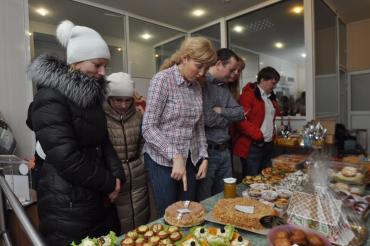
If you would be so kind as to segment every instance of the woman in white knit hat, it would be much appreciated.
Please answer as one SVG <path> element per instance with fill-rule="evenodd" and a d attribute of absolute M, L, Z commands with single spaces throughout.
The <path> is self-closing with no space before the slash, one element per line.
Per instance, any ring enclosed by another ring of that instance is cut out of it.
<path fill-rule="evenodd" d="M 120 220 L 122 233 L 132 230 L 139 226 L 147 223 L 149 219 L 149 206 L 147 178 L 141 152 L 143 144 L 143 139 L 141 133 L 141 129 L 142 113 L 136 108 L 134 100 L 134 83 L 129 74 L 121 72 L 114 73 L 107 77 L 108 83 L 108 95 L 107 100 L 103 107 L 106 114 L 107 123 L 110 139 L 120 159 L 126 175 L 126 184 L 123 186 L 119 195 L 115 202 Z"/>
<path fill-rule="evenodd" d="M 106 95 L 107 83 L 105 79 L 106 66 L 110 58 L 108 46 L 99 34 L 91 28 L 80 26 L 75 26 L 71 21 L 63 21 L 57 28 L 57 37 L 60 42 L 67 50 L 67 62 L 63 61 L 55 57 L 47 55 L 41 55 L 32 62 L 28 69 L 28 76 L 36 83 L 38 91 L 34 98 L 30 116 L 33 129 L 46 155 L 42 169 L 38 188 L 38 206 L 40 221 L 40 231 L 44 237 L 47 245 L 69 245 L 73 241 L 78 242 L 87 236 L 100 236 L 106 234 L 111 230 L 119 232 L 119 223 L 115 207 L 113 203 L 119 194 L 121 183 L 126 179 L 119 159 L 109 139 L 104 112 L 102 108 L 102 104 Z"/>

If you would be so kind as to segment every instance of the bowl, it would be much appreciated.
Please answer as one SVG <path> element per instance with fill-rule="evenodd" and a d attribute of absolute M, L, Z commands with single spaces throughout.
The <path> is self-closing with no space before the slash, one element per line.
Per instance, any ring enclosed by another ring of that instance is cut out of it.
<path fill-rule="evenodd" d="M 274 241 L 275 241 L 277 237 L 276 237 L 279 232 L 287 232 L 290 234 L 295 230 L 300 230 L 304 232 L 306 237 L 314 235 L 320 238 L 323 243 L 324 246 L 330 246 L 332 245 L 325 236 L 320 233 L 310 229 L 294 225 L 290 224 L 286 224 L 288 225 L 282 225 L 275 227 L 269 231 L 267 236 L 268 238 L 269 246 L 274 246 Z"/>
<path fill-rule="evenodd" d="M 277 190 L 277 193 L 279 197 L 284 198 L 290 198 L 292 194 L 292 192 L 286 189 L 279 189 L 281 190 Z"/>
<path fill-rule="evenodd" d="M 261 198 L 267 201 L 273 201 L 277 198 L 278 194 L 276 191 L 270 190 L 263 190 L 261 193 Z"/>
<path fill-rule="evenodd" d="M 263 190 L 267 190 L 271 187 L 267 184 L 263 183 L 254 183 L 250 185 L 251 190 L 252 189 Z"/>

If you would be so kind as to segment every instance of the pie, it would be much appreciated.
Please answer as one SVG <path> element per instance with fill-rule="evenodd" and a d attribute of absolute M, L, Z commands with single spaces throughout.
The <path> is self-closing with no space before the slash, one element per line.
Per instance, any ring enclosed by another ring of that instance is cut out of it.
<path fill-rule="evenodd" d="M 272 215 L 278 215 L 277 211 L 270 206 L 262 203 L 254 199 L 244 198 L 233 198 L 231 199 L 221 199 L 216 203 L 212 212 L 213 217 L 219 221 L 226 224 L 232 224 L 240 228 L 260 230 L 265 229 L 259 222 L 262 217 Z M 249 206 L 254 208 L 253 213 L 246 213 L 236 210 L 235 207 L 236 205 Z"/>
<path fill-rule="evenodd" d="M 164 218 L 168 224 L 180 227 L 189 227 L 193 226 L 198 225 L 204 222 L 205 216 L 205 210 L 203 206 L 199 203 L 191 201 L 192 202 L 186 201 L 179 201 L 166 208 Z"/>

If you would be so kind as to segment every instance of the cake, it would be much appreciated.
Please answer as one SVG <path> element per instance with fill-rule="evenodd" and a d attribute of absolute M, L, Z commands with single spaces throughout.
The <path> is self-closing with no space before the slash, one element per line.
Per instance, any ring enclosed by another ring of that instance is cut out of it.
<path fill-rule="evenodd" d="M 204 222 L 205 216 L 205 210 L 203 206 L 199 203 L 191 201 L 192 202 L 186 201 L 179 201 L 166 208 L 164 218 L 168 224 L 180 227 L 189 227 L 193 226 L 198 225 Z"/>
<path fill-rule="evenodd" d="M 239 227 L 247 229 L 261 230 L 265 228 L 259 222 L 262 217 L 270 215 L 277 215 L 277 212 L 270 206 L 262 203 L 254 199 L 242 198 L 234 198 L 232 199 L 222 199 L 218 201 L 214 207 L 213 212 L 213 217 L 219 221 L 226 224 L 232 224 Z M 253 213 L 246 213 L 236 210 L 235 207 L 237 205 L 254 207 Z"/>

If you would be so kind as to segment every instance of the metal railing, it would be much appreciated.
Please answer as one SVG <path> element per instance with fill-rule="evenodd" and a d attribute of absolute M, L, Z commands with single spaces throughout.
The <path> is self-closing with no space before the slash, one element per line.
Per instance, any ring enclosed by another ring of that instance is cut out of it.
<path fill-rule="evenodd" d="M 16 197 L 6 181 L 1 169 L 0 170 L 0 239 L 2 236 L 5 246 L 12 246 L 7 230 L 6 229 L 3 202 L 2 197 L 2 193 L 4 194 L 6 199 L 7 199 L 15 214 L 19 220 L 25 232 L 31 241 L 33 245 L 38 246 L 42 246 L 46 245 L 35 228 L 33 226 L 30 221 L 17 197 Z"/>

